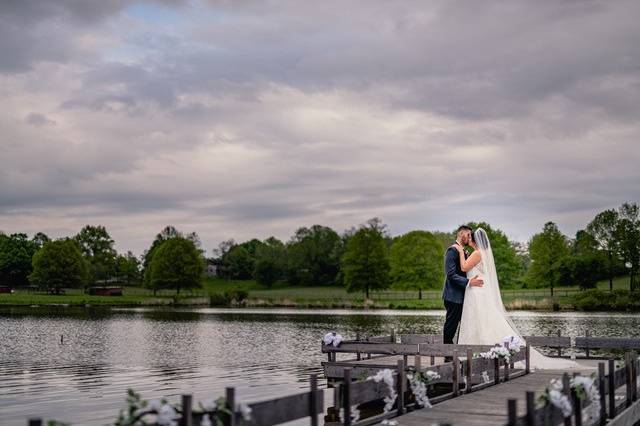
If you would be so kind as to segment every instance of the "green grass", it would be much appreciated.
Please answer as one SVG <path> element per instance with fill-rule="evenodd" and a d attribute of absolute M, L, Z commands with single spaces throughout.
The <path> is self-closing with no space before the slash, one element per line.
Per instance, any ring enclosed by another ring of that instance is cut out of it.
<path fill-rule="evenodd" d="M 0 305 L 48 305 L 59 304 L 79 306 L 80 305 L 117 305 L 121 306 L 142 305 L 161 305 L 170 304 L 174 298 L 162 297 L 155 298 L 146 296 L 129 295 L 121 296 L 93 296 L 78 294 L 55 295 L 39 294 L 13 293 L 15 294 L 0 294 Z"/>

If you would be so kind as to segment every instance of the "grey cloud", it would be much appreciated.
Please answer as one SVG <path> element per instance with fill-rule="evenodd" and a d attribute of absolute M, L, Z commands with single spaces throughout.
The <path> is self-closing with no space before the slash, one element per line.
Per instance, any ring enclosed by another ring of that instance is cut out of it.
<path fill-rule="evenodd" d="M 28 114 L 25 118 L 25 122 L 31 125 L 38 126 L 55 125 L 55 121 L 48 118 L 45 115 L 38 113 L 33 112 Z"/>

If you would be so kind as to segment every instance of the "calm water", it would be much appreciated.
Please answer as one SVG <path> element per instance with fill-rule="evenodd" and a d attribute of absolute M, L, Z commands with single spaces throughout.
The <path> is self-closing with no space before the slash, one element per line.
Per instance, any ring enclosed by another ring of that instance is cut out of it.
<path fill-rule="evenodd" d="M 24 425 L 28 416 L 39 416 L 86 425 L 112 424 L 123 405 L 127 388 L 133 387 L 148 399 L 164 396 L 178 400 L 181 393 L 193 393 L 198 401 L 222 395 L 226 386 L 236 386 L 240 400 L 247 402 L 290 393 L 306 387 L 310 372 L 321 372 L 320 362 L 325 359 L 319 352 L 319 342 L 324 333 L 335 329 L 348 338 L 357 334 L 380 335 L 395 327 L 399 332 L 440 333 L 444 312 L 350 311 L 190 309 L 179 310 L 129 309 L 106 310 L 59 308 L 1 308 L 0 313 L 0 425 Z M 566 335 L 583 335 L 588 328 L 595 336 L 640 336 L 640 315 L 517 312 L 511 316 L 523 334 L 548 334 L 561 327 Z M 60 334 L 64 335 L 64 343 L 60 343 Z"/>

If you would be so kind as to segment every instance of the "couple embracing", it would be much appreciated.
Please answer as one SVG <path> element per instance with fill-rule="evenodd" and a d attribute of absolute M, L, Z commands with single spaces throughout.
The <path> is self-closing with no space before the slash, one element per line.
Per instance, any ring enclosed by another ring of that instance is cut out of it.
<path fill-rule="evenodd" d="M 443 343 L 453 343 L 457 330 L 458 334 L 457 344 L 492 345 L 499 343 L 507 336 L 514 336 L 525 342 L 513 323 L 509 318 L 503 304 L 491 245 L 486 231 L 481 228 L 475 230 L 464 225 L 458 228 L 455 242 L 445 251 L 445 281 L 443 293 L 446 315 L 443 330 Z M 540 369 L 569 368 L 579 368 L 578 364 L 570 360 L 552 359 L 531 348 L 531 367 Z M 469 254 L 466 247 L 470 247 L 473 251 Z"/>

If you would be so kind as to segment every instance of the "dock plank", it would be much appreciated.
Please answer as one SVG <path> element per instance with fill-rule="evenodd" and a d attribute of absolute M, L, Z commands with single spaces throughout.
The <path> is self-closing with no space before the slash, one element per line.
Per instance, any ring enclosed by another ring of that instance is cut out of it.
<path fill-rule="evenodd" d="M 420 409 L 406 414 L 395 419 L 400 426 L 414 426 L 441 422 L 445 423 L 471 425 L 504 425 L 507 421 L 507 398 L 518 398 L 518 415 L 525 415 L 525 403 L 524 398 L 526 390 L 540 392 L 548 385 L 550 380 L 562 376 L 563 371 L 549 370 L 539 370 L 529 374 L 495 386 L 490 387 L 474 393 L 463 395 L 457 398 L 451 399 L 435 405 L 430 409 Z"/>

